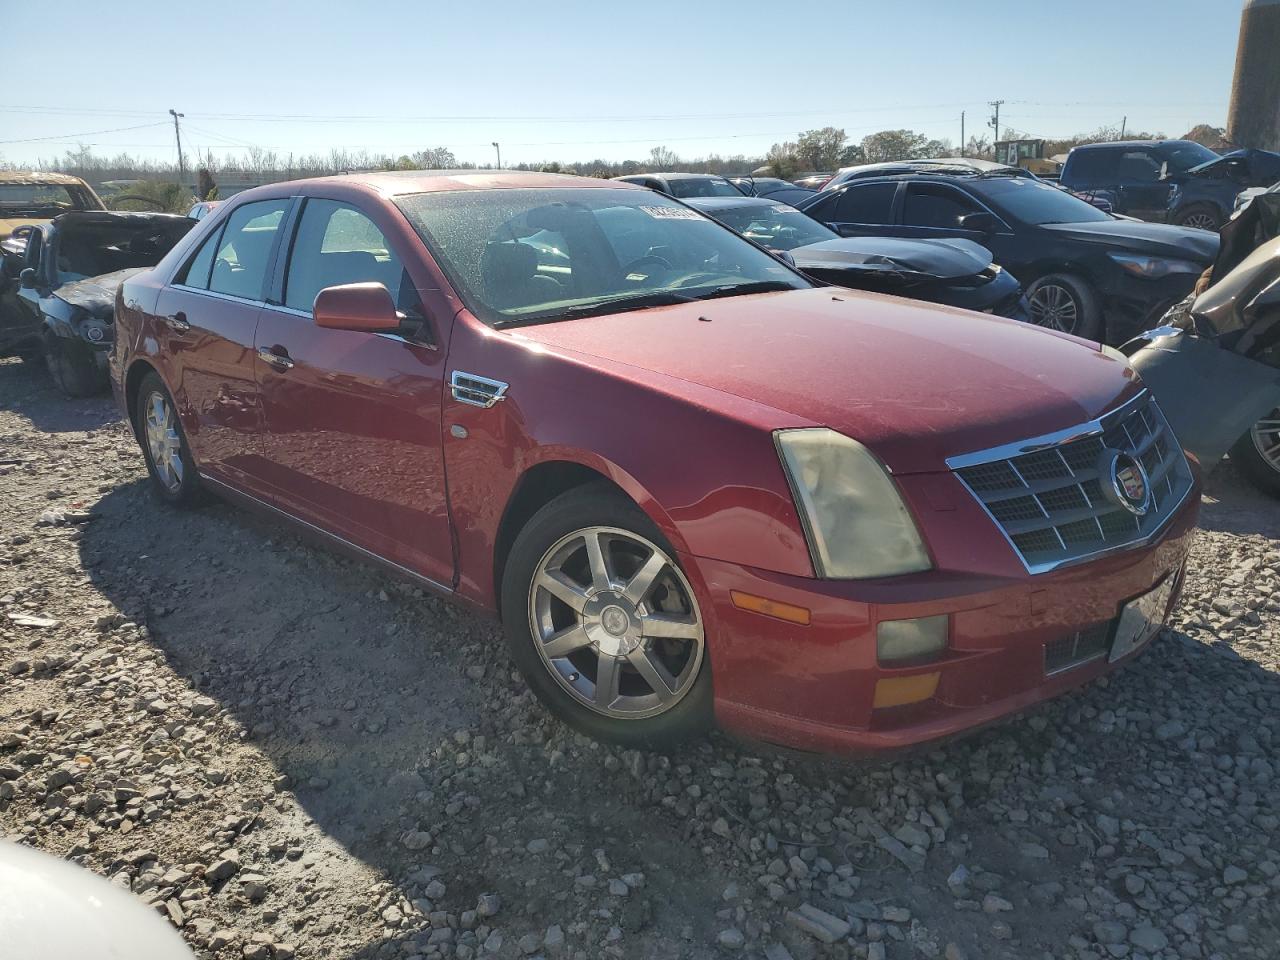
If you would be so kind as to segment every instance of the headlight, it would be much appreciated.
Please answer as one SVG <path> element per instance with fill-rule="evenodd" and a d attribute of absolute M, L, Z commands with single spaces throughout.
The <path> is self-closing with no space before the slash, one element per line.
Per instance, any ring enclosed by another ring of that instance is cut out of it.
<path fill-rule="evenodd" d="M 1119 253 L 1108 253 L 1110 259 L 1130 274 L 1146 279 L 1157 279 L 1176 273 L 1200 274 L 1205 269 L 1202 265 L 1189 261 Z"/>
<path fill-rule="evenodd" d="M 819 577 L 837 579 L 857 579 L 888 576 L 931 569 L 932 564 L 913 520 L 884 466 L 861 444 L 828 428 L 778 430 L 775 438 L 806 531 L 815 568 Z"/>

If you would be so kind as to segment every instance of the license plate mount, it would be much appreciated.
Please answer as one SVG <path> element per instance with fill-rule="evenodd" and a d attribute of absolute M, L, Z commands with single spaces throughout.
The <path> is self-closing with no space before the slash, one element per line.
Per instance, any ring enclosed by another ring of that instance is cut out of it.
<path fill-rule="evenodd" d="M 1108 661 L 1114 662 L 1145 646 L 1163 628 L 1173 587 L 1176 577 L 1171 572 L 1157 585 L 1146 593 L 1128 602 L 1122 607 Z"/>

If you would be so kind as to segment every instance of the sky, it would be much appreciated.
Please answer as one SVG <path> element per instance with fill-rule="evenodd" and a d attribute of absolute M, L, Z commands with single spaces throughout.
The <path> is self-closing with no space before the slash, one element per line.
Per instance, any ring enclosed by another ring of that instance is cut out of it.
<path fill-rule="evenodd" d="M 461 160 L 492 165 L 498 140 L 504 163 L 643 158 L 656 145 L 693 159 L 711 154 L 755 156 L 809 128 L 841 126 L 852 141 L 885 128 L 906 128 L 959 143 L 962 110 L 968 134 L 989 133 L 990 101 L 1003 98 L 1000 123 L 1037 137 L 1063 136 L 1127 121 L 1128 128 L 1180 136 L 1198 122 L 1224 126 L 1239 26 L 1241 0 L 982 0 L 804 4 L 649 0 L 644 3 L 366 0 L 361 2 L 62 0 L 54 7 L 28 0 L 0 0 L 7 77 L 39 80 L 0 86 L 0 160 L 29 164 L 86 143 L 99 155 L 121 152 L 162 161 L 176 156 L 170 107 L 181 112 L 184 151 L 238 156 L 249 145 L 300 155 L 340 148 L 398 155 L 445 145 Z"/>

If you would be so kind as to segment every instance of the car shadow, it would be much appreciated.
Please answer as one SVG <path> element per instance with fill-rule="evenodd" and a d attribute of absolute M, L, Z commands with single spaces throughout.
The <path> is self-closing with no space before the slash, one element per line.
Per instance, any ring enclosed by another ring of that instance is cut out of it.
<path fill-rule="evenodd" d="M 64 396 L 56 389 L 42 360 L 24 361 L 14 358 L 0 359 L 0 378 L 5 381 L 5 389 L 0 390 L 0 403 L 7 409 L 27 419 L 39 430 L 49 433 L 92 431 L 120 421 L 122 417 L 112 404 L 106 391 L 102 394 L 80 399 L 71 399 Z"/>
<path fill-rule="evenodd" d="M 1280 502 L 1257 489 L 1230 460 L 1226 459 L 1216 466 L 1205 481 L 1199 526 L 1207 530 L 1245 535 L 1260 534 L 1270 539 L 1280 539 Z"/>

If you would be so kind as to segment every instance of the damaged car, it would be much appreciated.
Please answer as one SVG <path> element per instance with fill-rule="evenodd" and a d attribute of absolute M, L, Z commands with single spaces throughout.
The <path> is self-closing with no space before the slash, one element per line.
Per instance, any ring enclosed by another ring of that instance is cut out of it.
<path fill-rule="evenodd" d="M 72 211 L 105 209 L 103 202 L 88 183 L 77 177 L 61 173 L 0 171 L 0 244 L 4 243 L 16 231 L 49 221 L 57 216 Z"/>
<path fill-rule="evenodd" d="M 1280 193 L 1268 193 L 1254 199 L 1222 231 L 1221 255 L 1201 282 L 1199 292 L 1171 310 L 1162 324 L 1121 347 L 1131 364 L 1161 402 L 1171 426 L 1181 442 L 1207 472 L 1228 453 L 1243 475 L 1262 491 L 1280 498 Z"/>
<path fill-rule="evenodd" d="M 1167 210 L 1167 222 L 1216 231 L 1230 218 L 1243 191 L 1268 187 L 1280 181 L 1280 153 L 1254 149 L 1245 149 L 1232 152 L 1194 167 L 1182 173 L 1165 174 L 1170 186 Z"/>
<path fill-rule="evenodd" d="M 687 202 L 741 235 L 773 251 L 785 254 L 807 277 L 833 285 L 905 297 L 1029 321 L 1028 304 L 1016 279 L 994 262 L 991 252 L 967 239 L 911 239 L 887 237 L 843 237 L 789 205 L 768 199 L 746 198 L 696 198 Z"/>
<path fill-rule="evenodd" d="M 155 265 L 197 222 L 177 214 L 88 211 L 63 214 L 44 225 L 31 225 L 5 248 L 3 260 L 4 291 L 0 292 L 0 356 L 43 357 L 58 387 L 70 397 L 85 396 L 106 388 L 107 353 L 113 338 L 115 292 L 126 279 Z"/>

